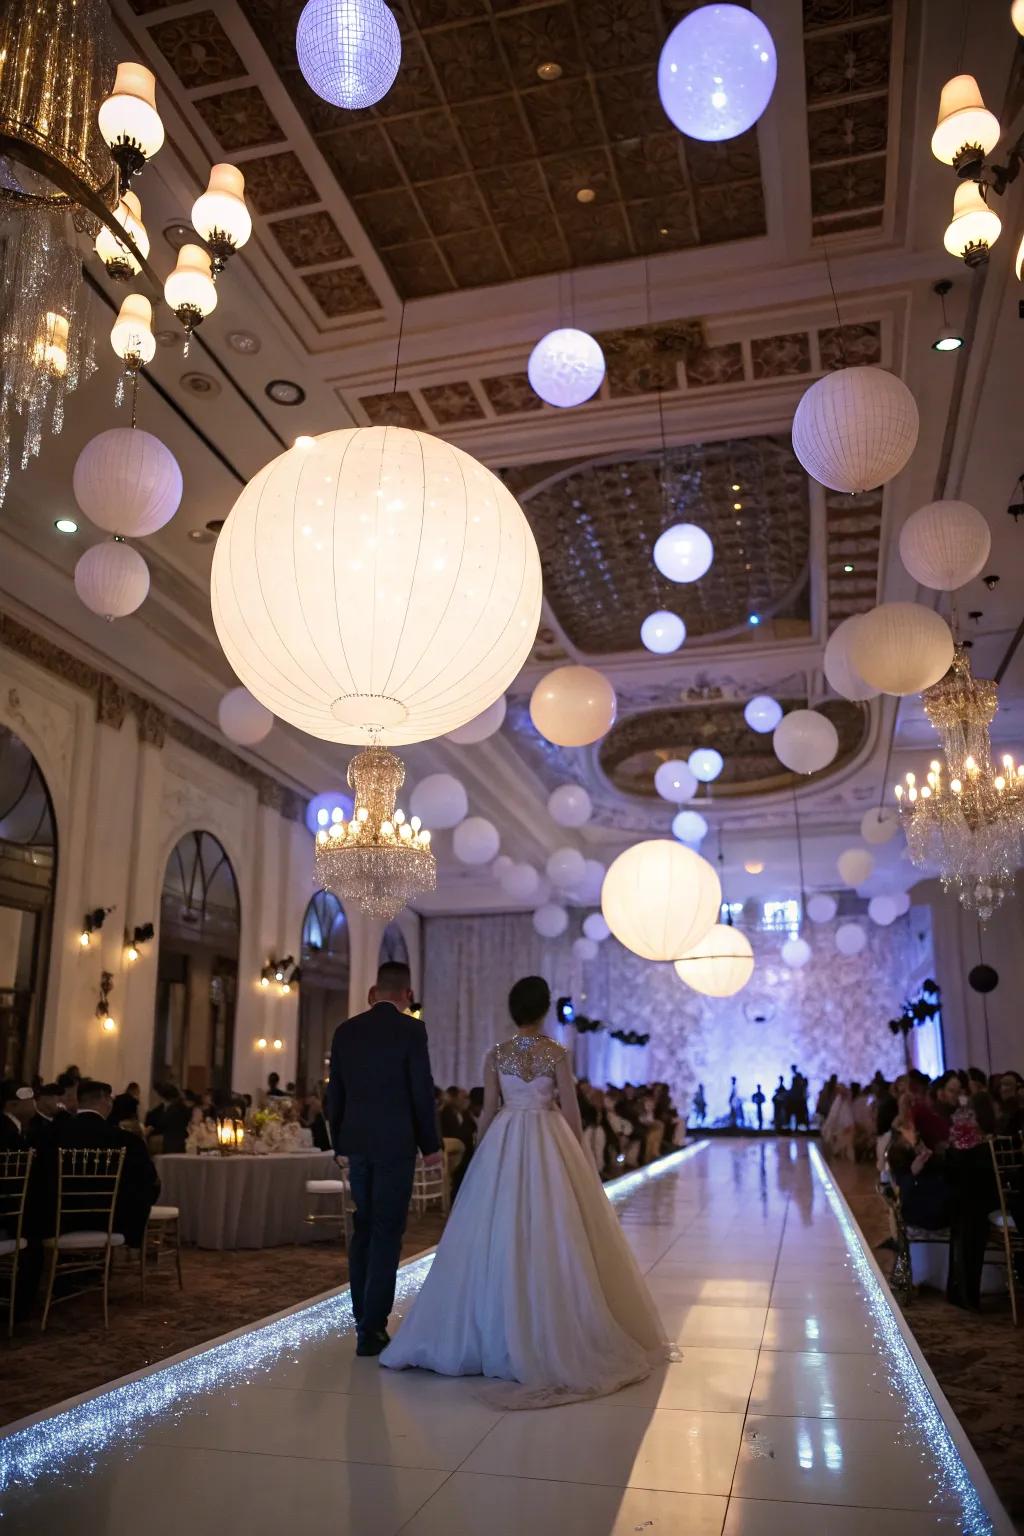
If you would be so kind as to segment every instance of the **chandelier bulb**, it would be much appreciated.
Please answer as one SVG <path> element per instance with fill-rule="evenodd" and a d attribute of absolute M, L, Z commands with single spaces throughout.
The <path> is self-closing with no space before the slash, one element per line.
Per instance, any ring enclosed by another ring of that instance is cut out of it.
<path fill-rule="evenodd" d="M 192 223 L 212 254 L 212 276 L 214 280 L 223 269 L 231 255 L 243 246 L 251 236 L 252 222 L 244 200 L 244 179 L 242 171 L 227 162 L 212 166 L 207 190 L 196 200 L 192 210 Z"/>
<path fill-rule="evenodd" d="M 98 113 L 100 131 L 118 168 L 122 187 L 127 187 L 129 182 L 160 149 L 164 140 L 164 128 L 155 104 L 155 77 L 149 69 L 135 61 L 118 63 L 113 92 L 101 103 Z"/>

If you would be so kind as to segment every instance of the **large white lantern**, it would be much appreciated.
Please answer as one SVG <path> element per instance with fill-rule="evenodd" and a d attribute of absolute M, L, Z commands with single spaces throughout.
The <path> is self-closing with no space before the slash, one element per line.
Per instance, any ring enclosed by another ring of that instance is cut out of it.
<path fill-rule="evenodd" d="M 684 135 L 700 140 L 716 142 L 731 139 L 749 129 L 761 117 L 773 93 L 778 65 L 773 39 L 764 22 L 751 9 L 733 4 L 707 4 L 692 11 L 675 26 L 663 46 L 658 65 L 658 92 L 665 114 Z"/>
<path fill-rule="evenodd" d="M 540 734 L 553 744 L 566 747 L 587 745 L 603 737 L 614 723 L 616 716 L 616 696 L 612 685 L 604 674 L 590 667 L 571 665 L 555 669 L 537 683 L 531 696 L 530 713 L 533 724 Z"/>
<path fill-rule="evenodd" d="M 560 891 L 572 891 L 586 879 L 586 866 L 584 857 L 579 850 L 570 846 L 565 846 L 554 851 L 549 857 L 546 864 L 546 873 L 553 887 Z"/>
<path fill-rule="evenodd" d="M 708 823 L 701 813 L 688 809 L 677 813 L 672 822 L 673 835 L 677 837 L 681 842 L 692 845 L 698 845 L 708 833 Z"/>
<path fill-rule="evenodd" d="M 899 551 L 904 566 L 915 581 L 930 589 L 948 591 L 956 590 L 980 574 L 988 561 L 991 545 L 991 532 L 982 513 L 965 501 L 941 500 L 927 504 L 910 515 L 900 532 Z"/>
<path fill-rule="evenodd" d="M 836 900 L 833 896 L 823 893 L 816 893 L 807 900 L 805 910 L 809 919 L 816 923 L 823 923 L 831 921 L 836 915 L 838 905 Z"/>
<path fill-rule="evenodd" d="M 874 857 L 866 848 L 852 847 L 843 851 L 838 857 L 837 866 L 840 877 L 848 887 L 854 888 L 863 884 L 870 876 L 874 867 Z"/>
<path fill-rule="evenodd" d="M 598 912 L 592 912 L 584 919 L 582 927 L 585 936 L 597 943 L 602 943 L 610 937 L 611 931 L 602 913 Z"/>
<path fill-rule="evenodd" d="M 810 386 L 799 402 L 793 421 L 792 436 L 794 452 L 806 471 L 825 487 L 851 494 L 875 488 L 892 479 L 907 464 L 917 442 L 919 419 L 916 401 L 907 386 L 894 375 L 876 366 L 846 367 L 827 374 Z"/>
<path fill-rule="evenodd" d="M 223 734 L 235 743 L 246 746 L 254 746 L 266 738 L 273 726 L 274 718 L 271 712 L 250 694 L 247 689 L 239 687 L 231 690 L 222 697 L 218 705 L 218 723 Z"/>
<path fill-rule="evenodd" d="M 654 774 L 655 789 L 660 797 L 676 804 L 681 804 L 693 798 L 697 794 L 698 782 L 696 776 L 685 761 L 672 759 L 659 765 Z"/>
<path fill-rule="evenodd" d="M 549 332 L 538 341 L 530 354 L 527 371 L 530 384 L 536 394 L 546 403 L 557 407 L 572 408 L 590 399 L 599 389 L 605 374 L 605 359 L 600 345 L 590 334 L 576 328 L 566 327 Z"/>
<path fill-rule="evenodd" d="M 754 957 L 750 943 L 744 934 L 731 925 L 716 922 L 704 937 L 687 955 L 676 960 L 673 966 L 679 978 L 694 990 L 705 996 L 723 998 L 735 995 L 747 984 L 754 970 Z"/>
<path fill-rule="evenodd" d="M 849 647 L 849 663 L 865 681 L 885 693 L 900 696 L 920 693 L 943 677 L 953 660 L 954 642 L 947 622 L 931 609 L 917 603 L 893 602 L 880 605 L 861 616 L 852 634 Z"/>
<path fill-rule="evenodd" d="M 182 499 L 183 483 L 181 472 L 173 453 L 155 436 L 145 430 L 119 427 L 103 431 L 88 442 L 78 456 L 73 473 L 73 491 L 80 510 L 100 529 L 124 537 L 143 537 L 154 533 L 174 516 Z"/>
<path fill-rule="evenodd" d="M 707 861 L 679 842 L 659 839 L 641 842 L 624 851 L 612 863 L 605 878 L 601 900 L 603 915 L 616 938 L 640 958 L 656 961 L 675 960 L 689 953 L 716 921 L 721 903 L 721 887 L 717 873 Z"/>
<path fill-rule="evenodd" d="M 665 578 L 675 583 L 689 583 L 700 579 L 709 568 L 713 560 L 713 544 L 708 534 L 697 525 L 685 523 L 672 526 L 660 535 L 655 544 L 653 554 L 655 566 Z"/>
<path fill-rule="evenodd" d="M 538 934 L 547 939 L 554 939 L 562 935 L 568 927 L 569 917 L 565 908 L 557 904 L 547 903 L 536 910 L 533 915 L 533 926 Z"/>
<path fill-rule="evenodd" d="M 383 0 L 309 0 L 300 14 L 296 34 L 296 51 L 300 71 L 313 92 L 334 106 L 352 110 L 370 108 L 386 95 L 396 78 L 401 60 L 401 38 L 397 20 Z"/>
<path fill-rule="evenodd" d="M 416 784 L 410 793 L 410 814 L 419 817 L 422 823 L 433 831 L 456 828 L 468 815 L 468 795 L 462 783 L 453 776 L 445 773 L 438 773 L 427 776 Z"/>
<path fill-rule="evenodd" d="M 846 957 L 851 957 L 860 953 L 864 948 L 867 942 L 867 936 L 862 926 L 857 923 L 849 922 L 840 925 L 837 929 L 835 935 L 836 948 L 840 954 Z"/>
<path fill-rule="evenodd" d="M 79 598 L 87 608 L 109 621 L 127 616 L 138 609 L 148 594 L 150 582 L 149 571 L 144 558 L 129 545 L 119 540 L 112 540 L 93 546 L 77 560 L 74 572 L 74 585 Z"/>
<path fill-rule="evenodd" d="M 899 812 L 893 807 L 872 807 L 863 814 L 860 827 L 861 835 L 866 843 L 873 845 L 881 845 L 890 841 L 897 833 L 899 826 Z"/>
<path fill-rule="evenodd" d="M 540 617 L 541 567 L 534 537 L 517 502 L 496 476 L 465 452 L 428 433 L 393 427 L 339 429 L 305 441 L 272 460 L 242 491 L 216 544 L 212 573 L 212 609 L 218 637 L 237 676 L 276 716 L 321 739 L 363 745 L 372 738 L 389 747 L 438 737 L 474 719 L 503 693 L 530 654 Z"/>
<path fill-rule="evenodd" d="M 744 709 L 744 718 L 748 726 L 757 733 L 762 734 L 773 732 L 783 717 L 782 707 L 773 697 L 765 695 L 758 695 L 748 701 Z"/>
<path fill-rule="evenodd" d="M 811 947 L 807 941 L 799 937 L 792 937 L 783 944 L 780 954 L 783 964 L 789 969 L 801 969 L 809 963 L 812 957 Z"/>
<path fill-rule="evenodd" d="M 671 654 L 681 647 L 686 637 L 686 627 L 682 618 L 671 612 L 664 610 L 659 610 L 648 615 L 643 621 L 641 627 L 641 641 L 646 649 L 655 654 Z"/>
<path fill-rule="evenodd" d="M 592 813 L 592 803 L 589 794 L 582 786 L 574 784 L 565 784 L 556 788 L 549 797 L 547 803 L 549 815 L 560 826 L 568 828 L 577 828 L 589 821 Z"/>
<path fill-rule="evenodd" d="M 503 693 L 480 714 L 465 724 L 446 734 L 446 739 L 460 745 L 478 744 L 489 738 L 499 730 L 505 719 L 507 704 Z"/>
<path fill-rule="evenodd" d="M 794 772 L 807 775 L 821 770 L 834 760 L 839 746 L 838 734 L 834 725 L 827 717 L 814 710 L 791 711 L 783 717 L 773 734 L 773 748 L 776 756 L 784 766 Z"/>
<path fill-rule="evenodd" d="M 724 764 L 723 756 L 714 748 L 699 748 L 691 752 L 688 762 L 688 766 L 695 777 L 699 782 L 710 783 L 721 774 Z"/>
<path fill-rule="evenodd" d="M 869 685 L 856 673 L 850 661 L 850 649 L 856 629 L 860 624 L 864 615 L 853 615 L 842 621 L 830 637 L 826 645 L 823 664 L 826 677 L 831 687 L 839 696 L 852 701 L 863 701 L 876 697 L 879 690 Z"/>
<path fill-rule="evenodd" d="M 452 844 L 454 854 L 459 861 L 468 865 L 477 866 L 491 863 L 497 857 L 500 846 L 500 835 L 492 823 L 484 818 L 473 816 L 463 820 L 454 830 Z"/>
<path fill-rule="evenodd" d="M 881 894 L 871 898 L 868 904 L 868 915 L 872 922 L 879 926 L 889 926 L 899 915 L 899 908 L 896 898 L 891 895 Z"/>
<path fill-rule="evenodd" d="M 538 894 L 541 884 L 539 873 L 533 866 L 527 863 L 517 863 L 500 875 L 499 882 L 504 893 L 511 899 L 521 902 L 533 900 Z"/>

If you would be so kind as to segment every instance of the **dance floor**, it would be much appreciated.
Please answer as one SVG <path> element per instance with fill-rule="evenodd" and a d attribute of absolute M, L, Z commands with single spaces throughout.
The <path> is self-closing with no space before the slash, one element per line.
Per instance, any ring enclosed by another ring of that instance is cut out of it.
<path fill-rule="evenodd" d="M 679 1355 L 648 1380 L 607 1399 L 541 1411 L 501 1414 L 476 1399 L 473 1381 L 391 1373 L 355 1356 L 347 1293 L 337 1292 L 9 1430 L 0 1443 L 4 1533 L 74 1530 L 78 1536 L 179 1536 L 183 1530 L 235 1530 L 258 1536 L 301 1530 L 351 1536 L 747 1536 L 924 1536 L 934 1532 L 1011 1533 L 1013 1529 L 896 1313 L 816 1148 L 807 1142 L 721 1140 L 697 1144 L 610 1192 Z M 406 1304 L 424 1275 L 429 1258 L 408 1265 L 400 1280 Z"/>

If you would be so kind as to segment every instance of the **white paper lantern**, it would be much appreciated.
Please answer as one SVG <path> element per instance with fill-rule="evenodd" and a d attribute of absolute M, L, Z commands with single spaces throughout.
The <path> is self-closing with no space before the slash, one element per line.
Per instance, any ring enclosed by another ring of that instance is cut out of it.
<path fill-rule="evenodd" d="M 681 760 L 672 759 L 659 765 L 654 774 L 655 789 L 659 796 L 675 804 L 681 804 L 693 798 L 698 788 L 698 781 L 687 763 Z"/>
<path fill-rule="evenodd" d="M 274 719 L 272 713 L 249 693 L 247 689 L 239 687 L 231 690 L 222 697 L 218 706 L 218 721 L 221 730 L 226 737 L 240 745 L 253 746 L 264 740 L 273 727 Z"/>
<path fill-rule="evenodd" d="M 843 698 L 853 701 L 864 701 L 878 696 L 879 690 L 866 683 L 853 668 L 850 659 L 850 649 L 855 631 L 862 621 L 863 615 L 853 615 L 842 621 L 830 637 L 825 648 L 823 664 L 826 677 L 833 690 Z"/>
<path fill-rule="evenodd" d="M 641 642 L 647 650 L 655 654 L 670 654 L 680 649 L 686 637 L 686 629 L 684 621 L 676 614 L 663 610 L 659 610 L 647 616 L 641 626 Z"/>
<path fill-rule="evenodd" d="M 127 616 L 138 609 L 148 594 L 150 582 L 149 571 L 144 558 L 129 545 L 118 540 L 113 540 L 94 545 L 77 560 L 74 572 L 74 585 L 79 598 L 87 608 L 109 621 Z"/>
<path fill-rule="evenodd" d="M 748 701 L 744 709 L 744 717 L 747 724 L 751 729 L 760 734 L 771 733 L 783 718 L 782 706 L 771 696 L 759 695 Z"/>
<path fill-rule="evenodd" d="M 599 947 L 597 942 L 584 935 L 574 940 L 572 948 L 574 957 L 580 962 L 592 962 L 597 956 Z"/>
<path fill-rule="evenodd" d="M 331 431 L 279 455 L 249 482 L 231 512 L 214 550 L 211 593 L 214 623 L 224 651 L 241 681 L 280 718 L 321 739 L 365 746 L 375 728 L 381 745 L 397 746 L 443 735 L 474 719 L 503 693 L 530 654 L 540 617 L 541 571 L 536 543 L 518 503 L 495 475 L 463 451 L 431 434 L 392 426 Z"/>
<path fill-rule="evenodd" d="M 894 897 L 885 894 L 881 894 L 871 898 L 868 904 L 868 916 L 877 926 L 887 926 L 896 920 L 899 914 L 897 903 Z"/>
<path fill-rule="evenodd" d="M 911 898 L 908 892 L 902 892 L 893 895 L 892 899 L 894 904 L 896 916 L 902 916 L 909 912 L 911 905 Z"/>
<path fill-rule="evenodd" d="M 592 803 L 588 792 L 581 786 L 574 784 L 564 784 L 555 789 L 548 798 L 547 806 L 549 815 L 560 826 L 568 828 L 577 828 L 589 821 L 592 813 Z"/>
<path fill-rule="evenodd" d="M 900 379 L 878 366 L 841 367 L 825 375 L 809 387 L 799 402 L 793 419 L 792 440 L 795 454 L 806 471 L 823 486 L 850 494 L 866 491 L 887 483 L 905 466 L 916 445 L 919 427 L 918 409 L 912 393 Z"/>
<path fill-rule="evenodd" d="M 823 923 L 831 921 L 836 915 L 838 904 L 835 898 L 830 895 L 822 893 L 816 893 L 807 900 L 805 910 L 809 919 L 816 923 Z"/>
<path fill-rule="evenodd" d="M 474 866 L 490 863 L 498 854 L 500 846 L 500 834 L 491 822 L 484 818 L 474 816 L 465 818 L 455 829 L 452 844 L 454 854 L 460 862 Z"/>
<path fill-rule="evenodd" d="M 721 903 L 721 887 L 717 873 L 707 861 L 679 842 L 659 839 L 638 843 L 617 856 L 607 872 L 602 891 L 602 912 L 614 936 L 640 958 L 657 961 L 675 960 L 691 951 L 717 919 Z"/>
<path fill-rule="evenodd" d="M 841 955 L 851 957 L 860 953 L 864 948 L 867 942 L 867 937 L 863 927 L 859 924 L 851 922 L 842 924 L 837 928 L 835 936 L 836 948 Z"/>
<path fill-rule="evenodd" d="M 515 866 L 515 861 L 509 856 L 505 854 L 500 854 L 493 862 L 490 872 L 492 877 L 500 884 L 504 878 Z"/>
<path fill-rule="evenodd" d="M 931 609 L 916 603 L 894 602 L 880 605 L 861 616 L 850 640 L 849 655 L 853 668 L 868 683 L 885 693 L 900 696 L 920 693 L 943 677 L 953 660 L 954 642 L 947 622 Z"/>
<path fill-rule="evenodd" d="M 672 832 L 681 842 L 693 845 L 699 844 L 708 833 L 708 824 L 705 818 L 698 812 L 688 809 L 677 813 L 672 822 Z"/>
<path fill-rule="evenodd" d="M 908 518 L 900 532 L 899 550 L 904 566 L 915 581 L 930 589 L 948 591 L 956 590 L 980 574 L 988 561 L 991 545 L 991 533 L 983 514 L 965 501 L 940 500 L 922 506 Z"/>
<path fill-rule="evenodd" d="M 73 490 L 78 507 L 99 529 L 125 537 L 149 536 L 170 521 L 180 505 L 183 489 L 182 474 L 174 456 L 156 436 L 140 429 L 110 428 L 90 440 L 79 454 L 73 473 Z"/>
<path fill-rule="evenodd" d="M 724 766 L 724 761 L 721 754 L 716 749 L 708 748 L 699 748 L 691 752 L 688 762 L 689 768 L 698 781 L 706 783 L 711 782 L 719 776 Z"/>
<path fill-rule="evenodd" d="M 663 108 L 674 125 L 688 137 L 714 142 L 731 139 L 751 128 L 766 109 L 776 82 L 777 60 L 773 39 L 764 22 L 747 7 L 733 4 L 707 4 L 692 11 L 676 24 L 663 45 L 658 64 L 658 91 Z"/>
<path fill-rule="evenodd" d="M 695 991 L 705 996 L 723 998 L 735 995 L 747 984 L 754 970 L 754 957 L 750 943 L 744 934 L 730 924 L 715 923 L 701 941 L 687 955 L 675 961 L 674 968 L 679 978 Z"/>
<path fill-rule="evenodd" d="M 466 724 L 446 734 L 446 739 L 460 745 L 478 744 L 494 735 L 503 724 L 506 715 L 507 703 L 503 693 L 484 711 Z"/>
<path fill-rule="evenodd" d="M 321 98 L 336 107 L 353 110 L 369 108 L 385 97 L 395 80 L 401 61 L 401 36 L 396 17 L 383 0 L 308 0 L 299 17 L 295 41 L 299 68 L 308 85 Z"/>
<path fill-rule="evenodd" d="M 537 870 L 529 863 L 516 863 L 510 870 L 506 870 L 500 877 L 500 883 L 503 891 L 511 899 L 521 902 L 535 900 L 540 890 L 540 877 Z"/>
<path fill-rule="evenodd" d="M 896 809 L 889 807 L 873 807 L 864 813 L 861 822 L 861 835 L 866 843 L 873 845 L 881 845 L 889 842 L 896 834 L 899 828 L 899 814 Z"/>
<path fill-rule="evenodd" d="M 656 541 L 653 553 L 654 563 L 661 574 L 674 583 L 688 583 L 700 579 L 710 567 L 713 559 L 713 547 L 711 539 L 703 529 L 693 524 L 678 524 L 663 532 Z"/>
<path fill-rule="evenodd" d="M 599 343 L 587 332 L 570 327 L 550 331 L 538 341 L 531 352 L 527 368 L 530 386 L 545 403 L 562 408 L 571 408 L 586 402 L 599 390 L 605 374 L 605 359 Z"/>
<path fill-rule="evenodd" d="M 583 922 L 583 932 L 586 937 L 599 944 L 603 942 L 610 937 L 611 931 L 601 912 L 594 912 L 587 915 Z"/>
<path fill-rule="evenodd" d="M 450 774 L 438 773 L 427 776 L 416 784 L 410 795 L 410 814 L 419 817 L 424 826 L 433 831 L 455 828 L 468 816 L 468 795 L 462 783 Z"/>
<path fill-rule="evenodd" d="M 584 881 L 586 872 L 584 856 L 575 848 L 567 846 L 555 850 L 549 857 L 546 864 L 546 873 L 553 886 L 559 891 L 570 891 Z"/>
<path fill-rule="evenodd" d="M 554 939 L 562 935 L 566 931 L 569 921 L 568 913 L 564 907 L 556 904 L 548 903 L 537 909 L 533 915 L 533 925 L 537 933 L 541 936 L 548 939 Z"/>
<path fill-rule="evenodd" d="M 809 963 L 812 957 L 811 948 L 807 941 L 799 937 L 794 937 L 786 941 L 781 948 L 781 959 L 788 969 L 801 969 Z"/>
<path fill-rule="evenodd" d="M 870 876 L 874 867 L 874 857 L 866 848 L 852 847 L 842 851 L 837 860 L 838 873 L 846 886 L 853 888 L 862 885 Z"/>
<path fill-rule="evenodd" d="M 827 717 L 814 710 L 795 710 L 783 717 L 773 734 L 773 748 L 776 756 L 783 765 L 796 773 L 811 774 L 824 768 L 835 759 L 839 744 L 837 729 Z"/>
<path fill-rule="evenodd" d="M 571 665 L 555 669 L 537 683 L 531 696 L 530 713 L 533 724 L 540 734 L 553 744 L 566 747 L 587 745 L 603 737 L 615 722 L 617 705 L 614 689 L 605 675 L 590 667 Z"/>

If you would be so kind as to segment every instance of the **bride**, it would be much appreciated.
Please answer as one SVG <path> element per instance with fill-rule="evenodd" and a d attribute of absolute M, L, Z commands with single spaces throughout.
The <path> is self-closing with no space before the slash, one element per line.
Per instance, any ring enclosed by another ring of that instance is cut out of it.
<path fill-rule="evenodd" d="M 446 1375 L 485 1375 L 511 1384 L 487 1390 L 487 1400 L 502 1409 L 543 1407 L 607 1394 L 644 1377 L 666 1353 L 658 1314 L 596 1172 L 581 1145 L 582 1131 L 573 1077 L 564 1048 L 539 1032 L 552 1002 L 545 980 L 532 976 L 515 983 L 508 1000 L 516 1033 L 487 1052 L 480 1139 L 426 1280 L 380 1363 L 389 1368 L 424 1367 Z"/>

